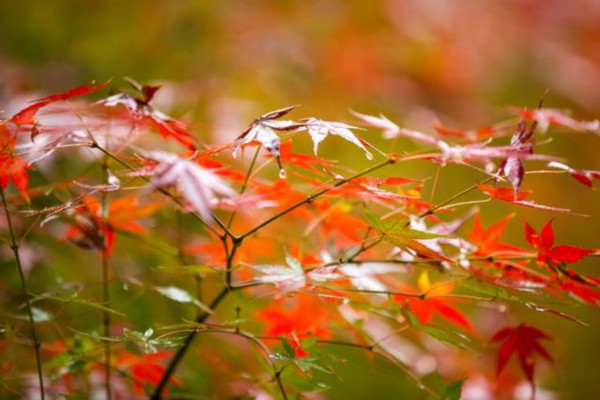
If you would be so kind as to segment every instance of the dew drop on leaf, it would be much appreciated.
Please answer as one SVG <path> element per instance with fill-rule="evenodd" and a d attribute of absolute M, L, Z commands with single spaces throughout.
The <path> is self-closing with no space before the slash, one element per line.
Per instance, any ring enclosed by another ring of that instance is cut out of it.
<path fill-rule="evenodd" d="M 284 169 L 280 169 L 279 174 L 279 178 L 282 179 L 286 179 L 287 175 L 285 170 Z"/>

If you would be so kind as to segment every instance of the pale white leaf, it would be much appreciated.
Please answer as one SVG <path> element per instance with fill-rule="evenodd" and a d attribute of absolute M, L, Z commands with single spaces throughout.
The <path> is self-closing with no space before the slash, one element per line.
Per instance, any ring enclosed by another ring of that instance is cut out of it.
<path fill-rule="evenodd" d="M 314 153 L 317 154 L 318 148 L 320 144 L 329 134 L 339 136 L 348 141 L 354 144 L 362 150 L 370 161 L 373 157 L 366 146 L 373 147 L 365 141 L 357 137 L 352 131 L 352 129 L 361 129 L 344 123 L 325 121 L 314 118 L 302 119 L 305 129 L 307 129 L 312 140 Z"/>

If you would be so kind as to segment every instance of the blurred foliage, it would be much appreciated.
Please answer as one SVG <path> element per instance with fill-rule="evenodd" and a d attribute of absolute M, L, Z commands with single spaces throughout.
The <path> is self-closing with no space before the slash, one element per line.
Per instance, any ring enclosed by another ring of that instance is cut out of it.
<path fill-rule="evenodd" d="M 58 0 L 48 1 L 20 0 L 0 2 L 0 103 L 6 111 L 29 90 L 49 92 L 68 88 L 94 79 L 101 81 L 114 76 L 113 86 L 123 86 L 122 77 L 129 76 L 143 82 L 165 82 L 159 99 L 177 113 L 194 111 L 184 118 L 194 121 L 199 137 L 220 143 L 237 135 L 246 124 L 264 111 L 293 104 L 303 104 L 299 113 L 352 122 L 348 109 L 375 114 L 381 112 L 407 128 L 430 131 L 436 121 L 455 128 L 471 128 L 505 118 L 509 106 L 535 106 L 546 88 L 550 90 L 545 106 L 572 109 L 580 118 L 598 117 L 600 101 L 600 2 L 594 0 L 453 1 L 449 0 L 318 0 L 170 1 L 162 0 L 96 1 Z M 600 320 L 596 309 L 587 309 L 578 316 L 591 324 L 586 330 L 546 315 L 536 317 L 547 331 L 560 331 L 564 341 L 557 343 L 562 377 L 551 389 L 579 399 L 597 396 L 594 378 L 599 364 L 591 349 L 600 333 Z M 535 191 L 537 201 L 561 207 L 578 198 L 578 210 L 591 218 L 556 217 L 555 227 L 559 240 L 586 246 L 597 245 L 600 234 L 600 220 L 594 196 L 564 176 L 553 178 L 531 176 L 524 186 Z M 358 394 L 380 399 L 389 390 L 400 390 L 383 365 L 367 373 L 360 367 L 344 366 L 344 382 L 327 382 L 349 390 L 341 398 Z M 566 134 L 546 145 L 547 152 L 565 155 L 575 168 L 600 169 L 597 153 L 599 136 Z M 52 276 L 75 282 L 99 277 L 87 270 L 86 255 L 71 248 L 53 251 Z M 430 194 L 438 201 L 470 184 L 474 177 L 448 169 L 441 171 L 444 191 Z M 144 323 L 154 304 L 137 305 L 129 317 L 133 323 Z M 522 217 L 539 227 L 549 216 L 539 211 L 523 211 Z M 435 175 L 435 168 L 417 166 L 412 174 L 425 178 Z M 48 277 L 42 271 L 32 283 L 31 292 L 39 292 Z M 521 223 L 514 221 L 506 232 L 523 241 Z M 487 218 L 494 220 L 513 209 L 508 205 Z M 147 257 L 150 265 L 159 265 L 161 260 L 142 252 L 137 259 Z M 353 161 L 352 154 L 335 154 L 336 159 Z M 335 152 L 335 144 L 323 144 L 323 151 Z M 596 260 L 586 266 L 590 272 L 598 267 Z M 124 304 L 133 300 L 123 295 Z M 406 395 L 414 394 L 409 386 Z"/>

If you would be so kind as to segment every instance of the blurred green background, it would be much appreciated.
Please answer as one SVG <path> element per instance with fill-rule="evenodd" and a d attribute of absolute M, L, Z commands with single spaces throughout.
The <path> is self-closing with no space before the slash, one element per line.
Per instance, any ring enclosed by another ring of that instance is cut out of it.
<path fill-rule="evenodd" d="M 293 116 L 313 116 L 354 123 L 348 109 L 373 114 L 381 112 L 407 128 L 431 132 L 435 121 L 454 128 L 471 128 L 508 118 L 510 106 L 534 107 L 547 87 L 546 107 L 571 109 L 580 119 L 600 118 L 600 3 L 596 0 L 537 0 L 505 1 L 473 0 L 346 0 L 212 1 L 108 0 L 100 1 L 58 0 L 49 1 L 21 0 L 0 2 L 0 105 L 16 102 L 25 92 L 47 93 L 113 77 L 113 87 L 124 86 L 121 78 L 128 76 L 140 81 L 166 84 L 157 101 L 167 104 L 171 114 L 192 121 L 196 133 L 206 141 L 221 142 L 232 138 L 254 117 L 272 109 L 295 104 L 304 105 Z M 525 219 L 537 228 L 554 216 L 558 242 L 600 248 L 600 223 L 597 194 L 561 175 L 528 177 L 523 187 L 534 191 L 538 203 L 572 208 L 591 217 L 561 216 L 523 208 L 506 232 L 518 243 L 524 243 L 521 221 Z M 594 346 L 600 334 L 599 310 L 584 306 L 573 313 L 591 324 L 586 329 L 552 316 L 524 314 L 554 332 L 559 381 L 551 386 L 567 398 L 590 398 L 597 396 L 596 383 L 599 365 Z M 563 155 L 574 168 L 600 169 L 599 136 L 554 128 L 553 140 L 542 148 L 545 153 Z M 472 183 L 478 175 L 452 166 L 442 171 L 434 199 L 439 201 Z M 382 394 L 381 382 L 392 383 L 376 371 L 367 380 L 354 380 L 353 374 L 366 372 L 346 365 L 347 394 L 370 385 Z M 482 206 L 486 224 L 498 219 L 516 207 L 500 204 Z M 436 169 L 419 165 L 406 172 L 408 176 L 431 177 Z M 336 154 L 333 145 L 323 144 L 323 150 L 334 159 L 351 160 L 352 155 Z M 580 271 L 600 275 L 596 259 L 582 266 Z"/>

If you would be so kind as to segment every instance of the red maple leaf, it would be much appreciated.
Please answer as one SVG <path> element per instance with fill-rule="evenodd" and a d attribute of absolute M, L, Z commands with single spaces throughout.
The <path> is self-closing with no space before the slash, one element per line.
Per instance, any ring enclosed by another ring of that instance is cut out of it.
<path fill-rule="evenodd" d="M 193 142 L 193 137 L 190 133 L 186 131 L 186 126 L 183 122 L 176 120 L 156 109 L 150 104 L 155 94 L 160 88 L 160 86 L 141 85 L 132 79 L 125 78 L 131 85 L 141 96 L 134 96 L 128 93 L 120 93 L 111 96 L 98 102 L 98 103 L 108 107 L 124 106 L 133 118 L 139 120 L 156 129 L 160 135 L 166 139 L 170 138 L 191 149 L 196 150 Z"/>
<path fill-rule="evenodd" d="M 2 154 L 0 154 L 0 183 L 2 189 L 6 189 L 10 180 L 12 180 L 15 187 L 28 202 L 29 198 L 27 191 L 29 180 L 27 170 L 33 170 L 33 167 L 20 157 L 13 157 Z"/>
<path fill-rule="evenodd" d="M 101 84 L 93 86 L 94 82 L 89 83 L 69 90 L 64 92 L 58 93 L 36 100 L 32 104 L 11 117 L 9 121 L 17 125 L 27 125 L 29 124 L 34 125 L 36 121 L 35 116 L 40 109 L 48 104 L 62 100 L 67 100 L 71 98 L 86 95 L 95 92 L 108 84 L 111 81 L 109 80 Z"/>
<path fill-rule="evenodd" d="M 476 256 L 483 257 L 501 255 L 517 255 L 525 253 L 525 251 L 513 245 L 501 243 L 500 241 L 507 224 L 514 216 L 514 214 L 509 214 L 501 220 L 484 229 L 481 223 L 480 213 L 477 212 L 471 231 L 466 234 L 468 238 L 477 248 L 474 254 Z"/>
<path fill-rule="evenodd" d="M 82 205 L 75 208 L 76 214 L 73 225 L 67 231 L 65 237 L 86 250 L 100 250 L 105 251 L 109 254 L 113 251 L 115 231 L 119 230 L 137 234 L 146 233 L 147 229 L 136 219 L 151 215 L 158 209 L 160 203 L 140 204 L 138 198 L 134 196 L 126 196 L 114 200 L 110 203 L 106 222 L 101 215 L 101 202 L 93 197 L 85 197 L 82 201 Z"/>
<path fill-rule="evenodd" d="M 539 344 L 540 340 L 549 340 L 552 338 L 538 329 L 523 323 L 516 327 L 506 327 L 495 333 L 490 342 L 502 342 L 498 351 L 497 373 L 499 376 L 513 354 L 517 353 L 521 367 L 530 383 L 533 385 L 533 378 L 535 366 L 535 360 L 534 355 L 537 353 L 550 362 L 554 362 L 549 353 Z"/>
<path fill-rule="evenodd" d="M 161 361 L 172 354 L 167 351 L 162 351 L 154 353 L 138 355 L 122 349 L 119 354 L 115 358 L 115 363 L 117 367 L 126 370 L 131 375 L 134 391 L 138 395 L 142 395 L 148 393 L 143 389 L 147 386 L 154 388 L 161 380 L 166 371 L 165 367 L 161 365 Z M 177 385 L 180 382 L 172 376 L 169 380 Z"/>
<path fill-rule="evenodd" d="M 542 229 L 539 235 L 536 232 L 529 224 L 525 223 L 525 235 L 528 242 L 538 250 L 538 255 L 537 260 L 544 264 L 558 265 L 562 263 L 573 263 L 577 262 L 588 255 L 595 253 L 596 250 L 583 248 L 569 245 L 563 245 L 553 246 L 555 240 L 552 225 L 552 220 L 549 220 Z"/>
<path fill-rule="evenodd" d="M 260 320 L 266 323 L 265 334 L 268 335 L 289 338 L 290 345 L 295 349 L 296 357 L 300 357 L 308 355 L 305 350 L 299 348 L 299 343 L 304 339 L 312 337 L 317 337 L 320 339 L 328 339 L 331 335 L 326 326 L 332 316 L 332 311 L 328 308 L 324 300 L 314 295 L 297 292 L 292 300 L 288 297 L 282 298 L 259 310 L 257 314 Z M 289 301 L 294 301 L 294 304 L 290 306 Z"/>
<path fill-rule="evenodd" d="M 420 291 L 425 294 L 423 299 L 417 297 L 398 295 L 392 295 L 393 301 L 399 304 L 405 304 L 417 317 L 421 323 L 426 324 L 430 323 L 434 316 L 436 315 L 444 319 L 453 324 L 463 328 L 468 331 L 472 331 L 473 328 L 470 322 L 461 311 L 449 304 L 449 299 L 445 296 L 452 292 L 455 286 L 452 282 L 437 286 L 432 286 L 426 271 L 419 276 L 418 285 Z M 416 292 L 413 288 L 402 286 L 402 290 L 409 293 Z"/>

